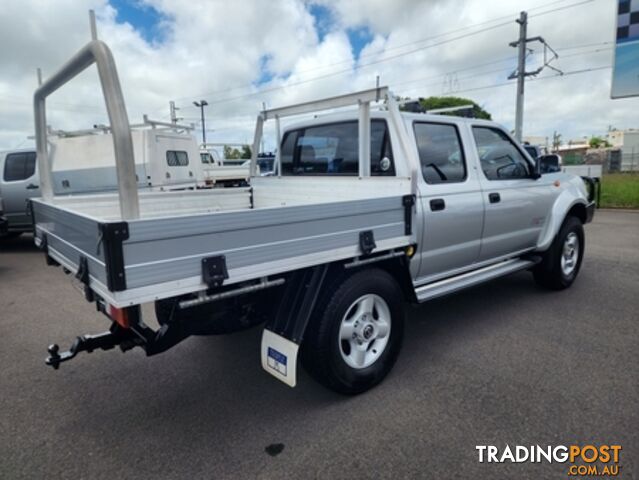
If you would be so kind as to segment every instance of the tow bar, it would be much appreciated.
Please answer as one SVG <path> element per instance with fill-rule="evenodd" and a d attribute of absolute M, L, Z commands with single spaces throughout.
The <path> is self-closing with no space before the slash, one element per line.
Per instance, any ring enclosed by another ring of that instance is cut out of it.
<path fill-rule="evenodd" d="M 72 359 L 79 353 L 85 351 L 89 354 L 98 349 L 109 350 L 119 345 L 123 352 L 132 348 L 137 345 L 143 344 L 135 339 L 135 335 L 125 329 L 114 323 L 109 331 L 94 335 L 86 335 L 78 336 L 68 350 L 60 353 L 60 348 L 57 344 L 53 344 L 48 347 L 49 356 L 46 358 L 45 363 L 57 370 L 61 363 Z"/>
<path fill-rule="evenodd" d="M 45 363 L 57 370 L 61 363 L 70 360 L 83 351 L 89 353 L 99 349 L 104 350 L 110 350 L 117 346 L 124 352 L 138 346 L 142 347 L 148 356 L 157 354 L 167 350 L 191 335 L 188 324 L 176 322 L 163 325 L 159 330 L 153 330 L 142 322 L 138 307 L 131 307 L 135 322 L 126 329 L 114 321 L 109 330 L 99 334 L 78 336 L 67 351 L 60 352 L 60 348 L 57 344 L 53 344 L 48 347 L 49 356 L 45 359 Z"/>

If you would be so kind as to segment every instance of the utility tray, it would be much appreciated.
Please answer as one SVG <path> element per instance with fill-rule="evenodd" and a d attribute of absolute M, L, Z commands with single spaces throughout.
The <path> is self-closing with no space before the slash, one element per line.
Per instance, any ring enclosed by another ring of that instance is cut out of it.
<path fill-rule="evenodd" d="M 140 219 L 121 221 L 117 193 L 55 197 L 50 203 L 34 198 L 32 205 L 36 242 L 52 259 L 74 273 L 81 269 L 90 288 L 113 306 L 123 307 L 208 289 L 222 283 L 226 285 L 278 274 L 302 268 L 407 246 L 411 241 L 411 219 L 413 206 L 409 178 L 305 178 L 268 177 L 255 180 L 252 187 L 171 192 L 144 192 L 139 195 Z"/>

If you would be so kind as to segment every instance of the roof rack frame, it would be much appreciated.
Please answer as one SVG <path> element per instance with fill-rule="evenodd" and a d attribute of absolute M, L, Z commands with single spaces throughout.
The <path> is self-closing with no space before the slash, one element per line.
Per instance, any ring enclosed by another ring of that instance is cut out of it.
<path fill-rule="evenodd" d="M 358 109 L 359 153 L 359 165 L 358 172 L 360 177 L 370 177 L 370 103 L 393 99 L 387 87 L 377 87 L 375 88 L 338 96 L 271 109 L 264 110 L 257 116 L 252 152 L 250 171 L 251 178 L 256 175 L 257 157 L 263 134 L 263 125 L 266 120 L 274 119 L 275 123 L 277 147 L 276 151 L 275 166 L 278 176 L 281 176 L 280 120 L 286 117 L 357 105 Z"/>

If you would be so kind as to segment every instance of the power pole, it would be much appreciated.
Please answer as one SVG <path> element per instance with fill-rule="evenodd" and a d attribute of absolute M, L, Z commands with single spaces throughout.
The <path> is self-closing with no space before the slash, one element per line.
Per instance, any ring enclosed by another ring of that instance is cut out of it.
<path fill-rule="evenodd" d="M 194 101 L 193 104 L 201 110 L 202 135 L 202 143 L 206 145 L 206 128 L 205 123 L 204 106 L 208 106 L 208 102 L 205 100 L 201 100 L 200 102 Z"/>
<path fill-rule="evenodd" d="M 174 101 L 170 101 L 169 104 L 169 111 L 171 114 L 171 123 L 175 125 L 176 124 L 181 120 L 184 120 L 184 118 L 180 117 L 177 116 L 177 112 L 179 109 L 179 107 L 176 107 Z"/>
<path fill-rule="evenodd" d="M 182 120 L 182 118 L 178 118 L 176 113 L 179 108 L 175 106 L 175 101 L 171 101 L 169 102 L 171 123 L 176 124 L 177 124 L 179 120 Z"/>
<path fill-rule="evenodd" d="M 522 11 L 518 20 L 519 26 L 519 40 L 510 44 L 512 46 L 518 46 L 518 52 L 517 83 L 515 127 L 515 137 L 520 143 L 522 140 L 523 112 L 524 100 L 524 81 L 526 73 L 525 71 L 526 51 L 527 19 L 527 12 Z"/>
<path fill-rule="evenodd" d="M 517 78 L 517 91 L 516 104 L 515 127 L 515 137 L 520 143 L 522 140 L 524 100 L 524 91 L 525 77 L 530 76 L 535 76 L 541 72 L 546 66 L 562 74 L 562 72 L 550 65 L 550 62 L 558 58 L 557 54 L 546 42 L 542 36 L 527 38 L 527 27 L 528 19 L 527 12 L 521 11 L 519 19 L 515 20 L 519 25 L 519 40 L 509 43 L 509 46 L 518 48 L 518 65 L 516 70 L 509 75 L 508 79 Z M 530 72 L 526 72 L 526 57 L 528 52 L 527 43 L 539 41 L 544 47 L 544 64 L 535 70 Z M 548 59 L 548 51 L 552 52 L 552 56 Z"/>

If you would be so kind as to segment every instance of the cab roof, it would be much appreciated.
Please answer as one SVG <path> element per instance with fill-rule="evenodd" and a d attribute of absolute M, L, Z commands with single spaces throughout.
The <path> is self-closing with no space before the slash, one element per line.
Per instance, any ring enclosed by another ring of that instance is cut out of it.
<path fill-rule="evenodd" d="M 410 123 L 414 121 L 422 121 L 438 123 L 444 123 L 461 125 L 470 123 L 474 125 L 501 126 L 496 122 L 482 119 L 461 117 L 449 115 L 433 114 L 406 112 L 400 112 L 401 116 L 405 123 Z M 350 109 L 342 111 L 323 114 L 319 114 L 309 119 L 295 121 L 290 124 L 283 127 L 285 131 L 291 130 L 329 123 L 333 123 L 345 121 L 358 121 L 358 114 L 357 110 Z M 370 115 L 371 119 L 387 119 L 389 116 L 389 112 L 385 110 L 375 110 L 371 109 Z"/>

